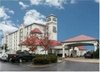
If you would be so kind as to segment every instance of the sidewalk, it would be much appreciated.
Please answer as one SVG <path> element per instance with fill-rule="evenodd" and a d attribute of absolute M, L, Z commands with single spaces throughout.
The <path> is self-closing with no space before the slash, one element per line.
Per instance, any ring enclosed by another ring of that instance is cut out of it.
<path fill-rule="evenodd" d="M 96 63 L 100 63 L 99 60 L 100 59 L 92 59 L 80 58 L 65 58 L 65 60 L 70 61 L 81 62 L 85 62 Z"/>

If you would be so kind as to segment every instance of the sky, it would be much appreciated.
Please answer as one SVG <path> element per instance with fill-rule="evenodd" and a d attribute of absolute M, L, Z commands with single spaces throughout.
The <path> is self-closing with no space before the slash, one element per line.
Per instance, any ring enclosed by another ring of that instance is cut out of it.
<path fill-rule="evenodd" d="M 58 21 L 58 40 L 63 41 L 69 38 L 80 35 L 86 35 L 99 39 L 99 5 L 100 1 L 98 0 L 0 0 L 0 40 L 4 33 L 12 32 L 17 30 L 21 24 L 22 24 L 28 25 L 34 22 L 41 23 L 45 24 L 45 19 L 47 15 L 53 14 L 57 17 Z"/>

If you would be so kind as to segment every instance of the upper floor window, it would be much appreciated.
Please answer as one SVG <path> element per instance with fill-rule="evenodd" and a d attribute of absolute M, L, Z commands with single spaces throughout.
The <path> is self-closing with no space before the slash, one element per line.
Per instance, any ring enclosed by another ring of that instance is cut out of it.
<path fill-rule="evenodd" d="M 57 31 L 55 26 L 53 26 L 53 32 L 56 33 Z"/>
<path fill-rule="evenodd" d="M 53 21 L 57 21 L 57 19 L 55 18 L 53 18 Z"/>
<path fill-rule="evenodd" d="M 51 18 L 48 18 L 47 21 L 51 21 Z"/>

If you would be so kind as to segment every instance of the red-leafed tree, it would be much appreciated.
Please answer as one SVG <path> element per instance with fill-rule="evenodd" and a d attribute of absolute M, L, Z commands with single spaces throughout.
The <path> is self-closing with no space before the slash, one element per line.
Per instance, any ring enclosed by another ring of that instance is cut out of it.
<path fill-rule="evenodd" d="M 52 49 L 54 46 L 62 45 L 61 44 L 60 42 L 55 40 L 51 40 L 47 37 L 43 37 L 45 38 L 41 40 L 41 44 L 44 48 L 45 51 L 48 51 L 46 50 L 50 51 L 50 54 Z"/>
<path fill-rule="evenodd" d="M 41 45 L 41 44 L 40 40 L 37 35 L 38 34 L 42 34 L 42 33 L 38 28 L 34 28 L 36 29 L 31 30 L 30 35 L 27 37 L 25 37 L 27 38 L 18 45 L 23 45 L 28 47 L 30 51 L 34 51 L 38 48 L 36 47 Z"/>

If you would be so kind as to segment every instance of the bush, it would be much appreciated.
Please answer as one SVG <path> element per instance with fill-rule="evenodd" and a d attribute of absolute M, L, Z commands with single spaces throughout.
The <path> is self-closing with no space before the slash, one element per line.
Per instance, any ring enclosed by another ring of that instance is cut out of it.
<path fill-rule="evenodd" d="M 40 65 L 46 64 L 55 63 L 57 62 L 57 56 L 53 54 L 49 54 L 47 55 L 36 55 L 34 59 L 33 60 L 33 64 Z"/>
<path fill-rule="evenodd" d="M 89 51 L 85 53 L 84 56 L 86 58 L 93 58 L 93 52 L 91 51 Z"/>
<path fill-rule="evenodd" d="M 20 50 L 17 50 L 16 53 L 19 54 L 23 51 Z"/>
<path fill-rule="evenodd" d="M 99 48 L 94 52 L 93 53 L 93 58 L 99 58 Z"/>
<path fill-rule="evenodd" d="M 49 64 L 49 60 L 45 58 L 41 57 L 36 57 L 38 58 L 33 59 L 33 63 L 37 65 L 40 64 L 40 65 L 43 64 Z"/>
<path fill-rule="evenodd" d="M 50 54 L 47 56 L 47 60 L 48 59 L 50 63 L 56 63 L 57 61 L 57 56 L 54 54 Z"/>
<path fill-rule="evenodd" d="M 87 54 L 86 52 L 84 56 L 87 58 L 99 58 L 99 49 L 98 47 L 96 51 L 88 51 Z"/>

